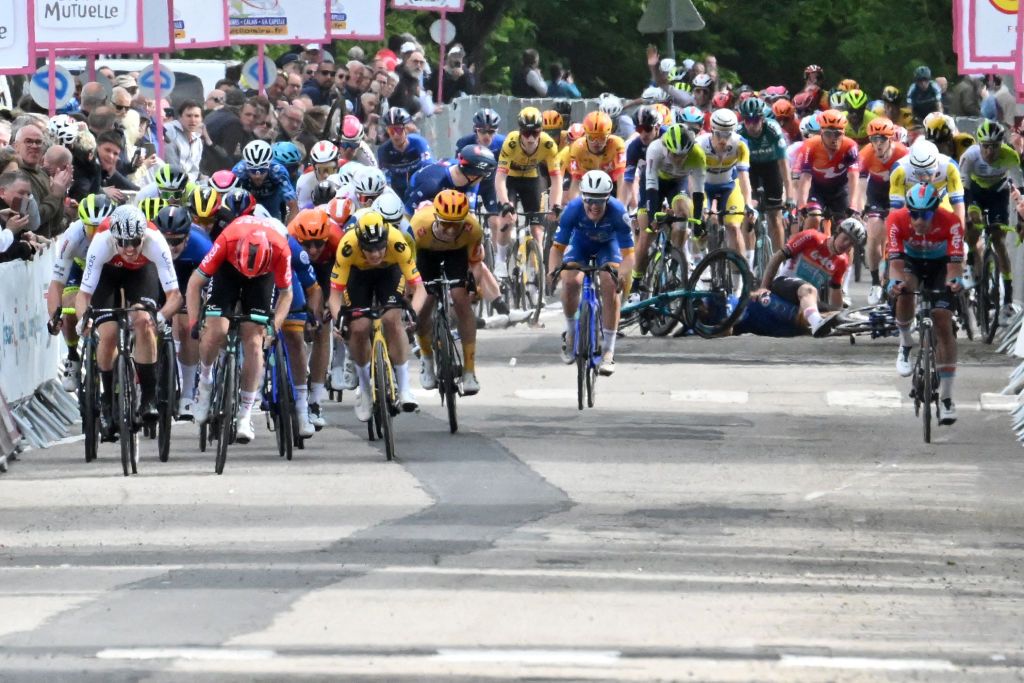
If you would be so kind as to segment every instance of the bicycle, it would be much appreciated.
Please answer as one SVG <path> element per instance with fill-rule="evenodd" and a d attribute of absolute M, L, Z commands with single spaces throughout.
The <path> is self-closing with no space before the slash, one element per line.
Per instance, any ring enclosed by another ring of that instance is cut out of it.
<path fill-rule="evenodd" d="M 592 257 L 585 266 L 562 264 L 551 273 L 551 280 L 555 282 L 562 271 L 579 271 L 583 273 L 583 285 L 576 315 L 573 353 L 577 370 L 577 387 L 578 409 L 583 410 L 585 405 L 592 408 L 595 404 L 597 376 L 602 357 L 602 312 L 601 299 L 597 292 L 594 274 L 607 271 L 617 283 L 618 279 L 617 271 L 609 265 L 596 266 Z"/>
<path fill-rule="evenodd" d="M 451 287 L 460 283 L 461 281 L 440 277 L 424 283 L 428 290 L 433 293 L 437 301 L 437 305 L 433 315 L 433 335 L 432 342 L 436 381 L 442 404 L 446 406 L 450 431 L 453 435 L 458 429 L 457 406 L 457 397 L 461 395 L 459 384 L 463 371 L 462 357 L 452 329 L 452 308 L 450 298 Z M 439 269 L 442 274 L 446 271 L 443 260 Z"/>
<path fill-rule="evenodd" d="M 294 447 L 304 448 L 304 438 L 298 435 L 297 418 L 295 414 L 295 391 L 287 345 L 281 337 L 276 337 L 265 353 L 263 395 L 263 407 L 267 422 L 268 431 L 272 431 L 275 435 L 279 456 L 292 461 Z"/>
<path fill-rule="evenodd" d="M 845 309 L 838 312 L 839 321 L 833 329 L 832 336 L 849 336 L 850 344 L 855 344 L 855 337 L 861 335 L 870 335 L 870 339 L 885 338 L 897 336 L 898 332 L 892 307 L 889 303 L 883 303 L 872 306 L 868 306 L 855 309 Z"/>
<path fill-rule="evenodd" d="M 915 318 L 920 341 L 914 364 L 910 396 L 914 399 L 915 416 L 922 416 L 924 443 L 931 443 L 931 424 L 933 403 L 937 417 L 939 408 L 938 377 L 935 355 L 934 334 L 934 322 L 931 316 L 935 298 L 944 294 L 944 290 L 929 290 L 922 289 L 916 292 L 918 298 Z"/>
<path fill-rule="evenodd" d="M 688 262 L 685 253 L 671 242 L 670 231 L 665 227 L 681 220 L 671 215 L 656 214 L 649 230 L 655 233 L 655 239 L 649 248 L 647 266 L 642 283 L 644 291 L 654 296 L 684 288 L 689 280 Z M 656 307 L 637 319 L 642 334 L 649 332 L 655 336 L 665 336 L 672 332 L 680 318 L 683 301 L 677 298 L 674 302 L 667 302 L 670 308 L 662 314 Z"/>
<path fill-rule="evenodd" d="M 981 269 L 977 272 L 975 290 L 973 300 L 975 317 L 981 338 L 987 345 L 992 343 L 999 326 L 999 314 L 1002 291 L 1002 275 L 998 259 L 992 245 L 991 232 L 1002 228 L 988 223 L 986 211 L 986 221 L 982 234 L 982 242 Z"/>
<path fill-rule="evenodd" d="M 756 280 L 761 282 L 774 252 L 768 226 L 768 211 L 759 210 L 759 215 L 753 223 L 748 225 L 748 230 L 754 233 L 755 239 L 755 244 L 753 266 L 753 273 Z M 754 192 L 754 206 L 760 209 L 764 204 L 764 187 L 758 187 Z"/>
<path fill-rule="evenodd" d="M 508 261 L 506 265 L 507 275 L 499 279 L 503 293 L 507 295 L 510 305 L 515 308 L 532 312 L 532 322 L 537 323 L 545 302 L 545 258 L 541 251 L 541 247 L 535 239 L 532 232 L 532 225 L 544 225 L 545 212 L 523 212 L 521 222 L 516 226 L 508 253 Z"/>
<path fill-rule="evenodd" d="M 174 340 L 168 330 L 167 334 L 160 334 L 158 338 L 158 366 L 157 405 L 159 417 L 155 424 L 143 426 L 143 434 L 151 439 L 158 439 L 158 455 L 161 462 L 169 461 L 172 423 L 178 418 L 177 408 L 180 395 L 180 384 Z"/>
<path fill-rule="evenodd" d="M 96 361 L 96 348 L 98 341 L 94 332 L 90 330 L 89 334 L 82 335 L 79 341 L 79 353 L 82 360 L 82 372 L 76 393 L 81 421 L 85 447 L 85 462 L 89 463 L 97 458 L 98 447 L 101 437 L 99 432 L 100 428 L 99 409 L 101 397 L 101 387 L 99 371 Z M 51 317 L 48 326 L 52 334 L 58 333 L 61 325 L 61 318 L 66 315 L 74 315 L 75 311 L 73 307 L 57 308 Z"/>

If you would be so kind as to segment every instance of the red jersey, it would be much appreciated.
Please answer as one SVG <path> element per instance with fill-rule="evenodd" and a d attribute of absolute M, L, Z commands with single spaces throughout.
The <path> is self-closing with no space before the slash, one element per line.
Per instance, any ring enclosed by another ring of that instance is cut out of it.
<path fill-rule="evenodd" d="M 789 144 L 803 139 L 799 126 L 799 121 L 794 117 L 790 117 L 781 121 L 776 119 L 783 131 Z"/>
<path fill-rule="evenodd" d="M 260 275 L 273 272 L 275 284 L 279 290 L 291 287 L 292 273 L 290 262 L 291 252 L 286 237 L 282 235 L 270 220 L 251 216 L 243 216 L 231 222 L 215 240 L 211 249 L 198 267 L 199 271 L 208 278 L 212 278 L 226 260 L 234 268 L 241 270 L 238 258 L 238 242 L 252 231 L 263 231 L 272 249 L 271 261 Z"/>
<path fill-rule="evenodd" d="M 912 226 L 909 211 L 906 207 L 890 211 L 886 223 L 888 238 L 887 249 L 888 259 L 899 259 L 936 260 L 952 262 L 962 262 L 964 258 L 963 230 L 959 219 L 954 212 L 941 208 L 937 209 L 933 217 L 930 230 L 924 235 L 917 233 Z"/>
<path fill-rule="evenodd" d="M 844 276 L 849 264 L 848 257 L 844 254 L 833 254 L 829 247 L 827 235 L 816 230 L 805 230 L 793 236 L 784 246 L 783 251 L 789 259 L 779 271 L 779 276 L 795 277 L 805 281 L 821 290 L 829 283 L 834 287 L 841 287 Z"/>
<path fill-rule="evenodd" d="M 842 190 L 848 184 L 848 171 L 859 172 L 860 168 L 857 143 L 844 135 L 840 140 L 839 149 L 832 155 L 825 147 L 820 135 L 809 138 L 803 144 L 803 164 L 800 173 L 809 173 L 812 177 L 812 187 L 831 192 Z"/>
<path fill-rule="evenodd" d="M 908 147 L 897 141 L 892 141 L 889 158 L 885 161 L 880 160 L 873 145 L 869 144 L 860 152 L 860 178 L 868 178 L 868 191 L 881 193 L 881 196 L 887 196 L 889 192 L 889 178 L 893 168 L 899 160 L 906 156 L 909 152 Z"/>

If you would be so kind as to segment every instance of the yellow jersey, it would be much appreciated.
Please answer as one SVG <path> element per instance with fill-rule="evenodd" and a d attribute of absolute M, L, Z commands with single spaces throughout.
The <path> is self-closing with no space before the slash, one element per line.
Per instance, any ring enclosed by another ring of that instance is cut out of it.
<path fill-rule="evenodd" d="M 704 151 L 707 166 L 706 185 L 709 191 L 725 188 L 733 185 L 739 172 L 749 172 L 750 164 L 750 155 L 749 148 L 746 143 L 737 133 L 733 133 L 723 148 L 722 154 L 717 152 L 713 143 L 713 134 L 709 132 L 699 135 L 695 145 Z"/>
<path fill-rule="evenodd" d="M 954 205 L 964 203 L 964 188 L 958 165 L 946 155 L 940 154 L 938 158 L 938 171 L 929 183 L 938 190 L 946 192 L 940 206 L 949 209 Z M 918 181 L 913 177 L 910 165 L 910 154 L 900 159 L 890 176 L 890 204 L 893 209 L 902 208 L 905 204 L 905 198 L 908 186 Z"/>
<path fill-rule="evenodd" d="M 561 174 L 561 169 L 557 160 L 558 146 L 548 134 L 541 132 L 536 150 L 528 155 L 522 148 L 519 131 L 511 131 L 507 136 L 503 144 L 499 155 L 497 172 L 506 174 L 511 177 L 535 178 L 539 177 L 538 167 L 542 163 L 546 164 L 549 176 L 557 176 Z"/>
<path fill-rule="evenodd" d="M 480 262 L 483 258 L 483 252 L 482 243 L 484 236 L 483 230 L 476 217 L 471 214 L 466 217 L 463 224 L 463 230 L 453 241 L 442 241 L 435 236 L 433 228 L 435 219 L 435 213 L 433 207 L 427 207 L 419 211 L 411 218 L 410 223 L 416 246 L 417 254 L 421 251 L 456 251 L 465 248 L 471 262 Z"/>
<path fill-rule="evenodd" d="M 593 170 L 601 170 L 606 172 L 616 183 L 624 176 L 626 164 L 625 144 L 620 136 L 610 135 L 602 152 L 595 155 L 589 150 L 587 137 L 579 138 L 569 146 L 570 172 L 573 179 L 578 180 L 587 172 Z"/>
<path fill-rule="evenodd" d="M 395 266 L 399 267 L 407 283 L 416 284 L 420 282 L 421 278 L 414 259 L 413 250 L 409 247 L 401 230 L 393 228 L 388 231 L 388 243 L 381 264 L 370 265 L 358 243 L 355 229 L 349 230 L 342 238 L 338 246 L 335 263 L 331 277 L 331 288 L 342 291 L 347 288 L 352 269 L 363 270 L 383 269 Z"/>

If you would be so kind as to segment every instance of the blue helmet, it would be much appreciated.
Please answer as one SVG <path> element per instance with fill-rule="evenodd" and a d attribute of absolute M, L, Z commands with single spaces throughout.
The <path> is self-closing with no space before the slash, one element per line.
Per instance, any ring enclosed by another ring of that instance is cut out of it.
<path fill-rule="evenodd" d="M 187 208 L 174 206 L 166 206 L 160 210 L 153 222 L 161 233 L 166 237 L 181 237 L 189 234 L 192 226 L 191 216 Z"/>
<path fill-rule="evenodd" d="M 912 186 L 906 193 L 906 202 L 908 209 L 915 210 L 934 210 L 939 204 L 942 198 L 939 190 L 929 183 L 919 183 Z"/>
<path fill-rule="evenodd" d="M 289 141 L 275 143 L 272 147 L 273 159 L 286 167 L 299 165 L 302 161 L 303 154 L 296 145 Z"/>

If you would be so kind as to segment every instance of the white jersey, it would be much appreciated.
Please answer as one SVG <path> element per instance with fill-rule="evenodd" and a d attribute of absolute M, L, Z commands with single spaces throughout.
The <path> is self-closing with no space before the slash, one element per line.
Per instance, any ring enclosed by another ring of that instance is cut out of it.
<path fill-rule="evenodd" d="M 85 260 L 91 239 L 86 233 L 83 221 L 79 220 L 73 222 L 60 237 L 52 274 L 52 281 L 65 285 L 67 284 L 70 274 L 76 260 Z"/>
<path fill-rule="evenodd" d="M 155 199 L 160 197 L 160 193 L 158 185 L 154 182 L 152 182 L 140 189 L 135 198 L 135 205 L 138 206 L 144 199 Z"/>
<path fill-rule="evenodd" d="M 341 150 L 342 154 L 342 159 L 348 159 L 348 161 L 354 161 L 370 167 L 378 167 L 378 162 L 376 156 L 372 149 L 365 140 L 360 142 L 350 158 L 345 155 L 346 150 Z"/>
<path fill-rule="evenodd" d="M 80 290 L 87 294 L 93 294 L 98 286 L 103 267 L 109 263 L 114 266 L 135 269 L 142 267 L 149 263 L 153 263 L 157 270 L 158 277 L 164 292 L 179 290 L 178 278 L 173 265 L 173 258 L 169 247 L 163 235 L 153 228 L 147 228 L 139 259 L 131 263 L 126 262 L 118 253 L 113 236 L 108 230 L 95 235 L 87 251 Z"/>
<path fill-rule="evenodd" d="M 318 184 L 316 173 L 314 170 L 301 175 L 296 182 L 297 205 L 300 210 L 313 207 L 312 196 Z"/>
<path fill-rule="evenodd" d="M 658 190 L 659 180 L 684 179 L 692 177 L 694 191 L 702 191 L 705 183 L 706 170 L 702 160 L 702 156 L 695 149 L 681 158 L 670 154 L 661 139 L 656 139 L 648 146 L 646 154 L 646 165 L 645 186 L 647 190 Z"/>

